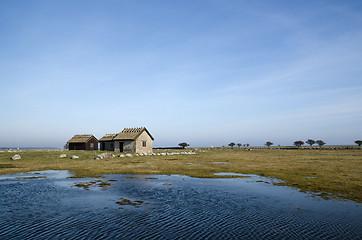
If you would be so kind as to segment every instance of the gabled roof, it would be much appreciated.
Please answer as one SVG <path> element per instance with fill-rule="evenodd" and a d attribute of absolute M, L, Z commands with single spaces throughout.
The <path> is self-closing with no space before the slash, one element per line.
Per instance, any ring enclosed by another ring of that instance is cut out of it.
<path fill-rule="evenodd" d="M 85 143 L 87 142 L 92 138 L 96 139 L 98 141 L 93 135 L 89 134 L 84 134 L 86 135 L 74 135 L 73 138 L 72 138 L 66 143 Z"/>
<path fill-rule="evenodd" d="M 141 127 L 139 128 L 124 128 L 115 138 L 114 136 L 114 140 L 136 140 L 145 130 L 149 136 L 150 136 L 153 141 L 154 139 L 152 136 L 145 127 Z"/>
<path fill-rule="evenodd" d="M 107 134 L 100 139 L 98 140 L 101 141 L 112 141 L 114 138 L 115 136 L 116 138 L 117 134 Z"/>

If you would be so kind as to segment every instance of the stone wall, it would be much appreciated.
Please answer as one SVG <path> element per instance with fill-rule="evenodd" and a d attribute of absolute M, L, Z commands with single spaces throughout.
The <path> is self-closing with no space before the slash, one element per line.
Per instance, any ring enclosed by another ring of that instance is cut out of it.
<path fill-rule="evenodd" d="M 136 150 L 136 146 L 135 141 L 124 141 L 123 144 L 123 152 L 135 152 Z"/>
<path fill-rule="evenodd" d="M 149 135 L 148 135 L 146 131 L 142 131 L 144 132 L 136 139 L 136 153 L 152 153 L 152 140 Z M 142 145 L 144 144 L 144 141 L 146 146 Z"/>

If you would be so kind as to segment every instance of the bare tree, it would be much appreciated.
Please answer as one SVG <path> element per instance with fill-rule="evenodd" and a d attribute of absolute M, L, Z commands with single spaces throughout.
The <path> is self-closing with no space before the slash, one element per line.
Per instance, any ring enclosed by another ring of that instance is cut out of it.
<path fill-rule="evenodd" d="M 184 150 L 186 146 L 187 147 L 190 145 L 188 143 L 184 142 L 177 144 L 182 147 Z"/>
<path fill-rule="evenodd" d="M 295 141 L 294 144 L 296 146 L 299 148 L 300 146 L 304 145 L 304 142 L 302 141 Z"/>
<path fill-rule="evenodd" d="M 273 146 L 273 143 L 269 141 L 268 140 L 265 144 L 269 149 L 272 144 Z"/>
<path fill-rule="evenodd" d="M 321 146 L 325 145 L 325 142 L 322 140 L 317 140 L 316 143 L 320 146 L 318 147 L 323 147 Z"/>
<path fill-rule="evenodd" d="M 362 144 L 362 140 L 356 140 L 355 143 L 360 147 Z"/>
<path fill-rule="evenodd" d="M 311 146 L 316 143 L 316 141 L 311 139 L 308 139 L 305 143 L 310 145 Z"/>

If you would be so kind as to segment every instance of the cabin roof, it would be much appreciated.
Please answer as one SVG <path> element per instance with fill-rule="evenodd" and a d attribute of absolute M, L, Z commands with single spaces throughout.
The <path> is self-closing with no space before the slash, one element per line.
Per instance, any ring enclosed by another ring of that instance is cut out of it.
<path fill-rule="evenodd" d="M 93 135 L 89 134 L 85 134 L 83 135 L 75 135 L 67 142 L 70 143 L 84 143 L 88 142 L 91 138 L 95 138 L 98 141 Z"/>
<path fill-rule="evenodd" d="M 154 139 L 152 136 L 145 127 L 140 127 L 138 128 L 125 128 L 118 134 L 114 138 L 114 140 L 136 140 L 145 130 L 149 136 L 150 136 L 153 141 Z"/>
<path fill-rule="evenodd" d="M 115 136 L 116 138 L 117 134 L 106 134 L 106 135 L 99 139 L 99 141 L 112 141 L 114 138 Z"/>

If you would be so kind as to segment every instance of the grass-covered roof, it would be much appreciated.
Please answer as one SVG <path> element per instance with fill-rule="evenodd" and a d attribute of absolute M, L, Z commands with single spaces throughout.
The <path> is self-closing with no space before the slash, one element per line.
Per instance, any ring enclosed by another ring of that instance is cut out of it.
<path fill-rule="evenodd" d="M 117 134 L 106 134 L 106 135 L 99 139 L 99 141 L 112 141 L 114 138 L 115 136 L 116 138 Z"/>
<path fill-rule="evenodd" d="M 93 135 L 89 134 L 85 134 L 83 135 L 75 135 L 67 142 L 70 143 L 84 143 L 88 142 L 91 138 L 95 138 L 98 141 Z"/>
<path fill-rule="evenodd" d="M 154 139 L 152 136 L 145 127 L 141 127 L 139 128 L 124 128 L 115 138 L 114 136 L 114 140 L 134 140 L 138 138 L 145 130 L 149 136 L 150 136 L 153 141 Z"/>

